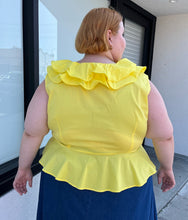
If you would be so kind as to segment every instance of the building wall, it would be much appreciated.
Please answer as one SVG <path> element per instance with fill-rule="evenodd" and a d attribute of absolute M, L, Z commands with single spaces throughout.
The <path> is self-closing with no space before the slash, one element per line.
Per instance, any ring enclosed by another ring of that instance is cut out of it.
<path fill-rule="evenodd" d="M 110 1 L 106 0 L 89 0 L 91 1 L 84 0 L 78 1 L 74 0 L 70 0 L 70 1 L 65 3 L 64 1 L 57 0 L 51 1 L 53 0 L 41 0 L 42 4 L 49 10 L 49 16 L 53 15 L 57 23 L 57 59 L 70 59 L 76 61 L 82 57 L 83 56 L 76 52 L 74 43 L 77 32 L 80 26 L 82 20 L 89 10 L 93 8 L 100 7 L 108 7 Z"/>
<path fill-rule="evenodd" d="M 188 14 L 183 14 L 181 15 L 175 15 L 158 17 L 157 19 L 155 39 L 154 52 L 152 72 L 151 80 L 156 86 L 162 95 L 166 104 L 167 109 L 174 128 L 175 146 L 175 152 L 181 154 L 188 156 L 188 137 L 187 133 L 188 129 L 188 100 L 187 96 L 188 92 L 188 29 Z M 146 140 L 146 145 L 152 146 L 151 140 Z"/>
<path fill-rule="evenodd" d="M 57 16 L 58 22 L 58 52 L 57 59 L 69 59 L 73 60 L 80 59 L 82 56 L 77 53 L 74 48 L 74 39 L 76 35 L 76 31 L 78 30 L 81 21 L 86 13 L 91 9 L 97 7 L 108 7 L 108 0 L 79 0 L 81 1 L 74 0 L 70 0 L 65 2 L 60 0 L 43 0 L 42 2 L 48 9 L 52 11 L 53 14 Z M 38 197 L 40 174 L 34 177 L 33 183 L 34 183 L 32 188 L 28 190 L 28 192 L 26 195 L 20 196 L 13 190 L 6 194 L 0 198 L 0 219 L 5 220 L 35 220 L 36 216 Z M 58 7 L 54 6 L 58 3 Z"/>

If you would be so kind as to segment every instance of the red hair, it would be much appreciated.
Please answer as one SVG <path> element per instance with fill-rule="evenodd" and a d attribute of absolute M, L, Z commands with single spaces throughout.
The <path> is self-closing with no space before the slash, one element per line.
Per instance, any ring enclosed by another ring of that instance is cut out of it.
<path fill-rule="evenodd" d="M 79 53 L 92 54 L 97 54 L 97 53 L 106 51 L 110 49 L 110 46 L 107 40 L 107 30 L 111 30 L 113 34 L 117 33 L 119 29 L 119 25 L 122 20 L 122 15 L 116 11 L 112 9 L 106 8 L 95 8 L 97 9 L 92 9 L 84 18 L 82 22 L 76 37 L 75 44 L 76 49 Z"/>

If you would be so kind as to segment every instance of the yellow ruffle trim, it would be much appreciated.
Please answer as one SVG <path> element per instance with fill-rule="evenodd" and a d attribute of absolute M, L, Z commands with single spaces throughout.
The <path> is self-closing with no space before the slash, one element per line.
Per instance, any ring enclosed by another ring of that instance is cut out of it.
<path fill-rule="evenodd" d="M 83 88 L 87 90 L 91 90 L 96 87 L 99 83 L 111 89 L 115 90 L 120 88 L 130 83 L 133 83 L 139 76 L 142 72 L 143 74 L 147 67 L 138 66 L 134 63 L 127 59 L 123 59 L 114 64 L 94 63 L 81 63 L 73 62 L 69 60 L 52 61 L 51 66 L 47 67 L 48 76 L 52 82 L 57 83 L 64 83 L 68 85 L 72 85 L 75 86 L 79 85 L 83 87 Z"/>
<path fill-rule="evenodd" d="M 43 171 L 55 177 L 55 179 L 61 181 L 65 181 L 75 187 L 79 189 L 86 189 L 101 192 L 107 191 L 118 192 L 132 187 L 144 185 L 147 181 L 148 178 L 156 172 L 156 168 L 149 158 L 142 146 L 137 151 L 130 153 L 125 154 L 105 155 L 94 155 L 88 154 L 73 150 L 69 147 L 57 142 L 55 138 L 51 138 L 48 144 L 45 149 L 42 157 L 40 162 L 43 167 Z"/>

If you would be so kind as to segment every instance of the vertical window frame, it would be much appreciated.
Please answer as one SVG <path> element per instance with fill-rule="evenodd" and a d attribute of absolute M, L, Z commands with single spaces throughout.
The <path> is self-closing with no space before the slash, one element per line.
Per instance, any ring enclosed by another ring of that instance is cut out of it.
<path fill-rule="evenodd" d="M 38 9 L 38 0 L 23 0 L 23 18 L 22 16 L 23 22 L 23 52 L 24 74 L 24 114 L 26 115 L 27 108 L 32 97 L 35 91 L 39 84 L 39 40 Z"/>

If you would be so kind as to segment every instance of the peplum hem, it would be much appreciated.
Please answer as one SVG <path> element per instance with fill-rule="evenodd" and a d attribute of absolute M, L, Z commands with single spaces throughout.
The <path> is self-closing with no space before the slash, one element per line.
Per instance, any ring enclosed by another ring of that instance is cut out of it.
<path fill-rule="evenodd" d="M 53 61 L 51 62 L 51 66 L 48 66 L 47 71 L 48 73 L 47 78 L 54 83 L 64 83 L 68 85 L 77 86 L 81 86 L 87 90 L 91 90 L 95 88 L 99 84 L 103 85 L 110 89 L 116 90 L 124 86 L 134 82 L 141 74 L 145 72 L 146 68 L 141 66 L 136 66 L 136 64 L 125 58 L 113 64 L 95 63 L 81 63 L 73 62 L 69 60 L 65 60 Z"/>
<path fill-rule="evenodd" d="M 43 167 L 43 171 L 55 177 L 55 179 L 59 181 L 63 181 L 67 182 L 78 189 L 86 189 L 99 192 L 109 191 L 114 192 L 120 192 L 126 189 L 133 187 L 137 187 L 142 186 L 146 183 L 148 178 L 152 175 L 156 173 L 156 169 L 154 165 L 149 158 L 143 147 L 139 147 L 137 151 L 130 153 L 126 153 L 110 155 L 95 155 L 87 153 L 80 152 L 76 150 L 71 149 L 71 146 L 66 146 L 58 142 L 55 138 L 51 138 L 44 150 L 42 158 L 39 162 Z"/>

